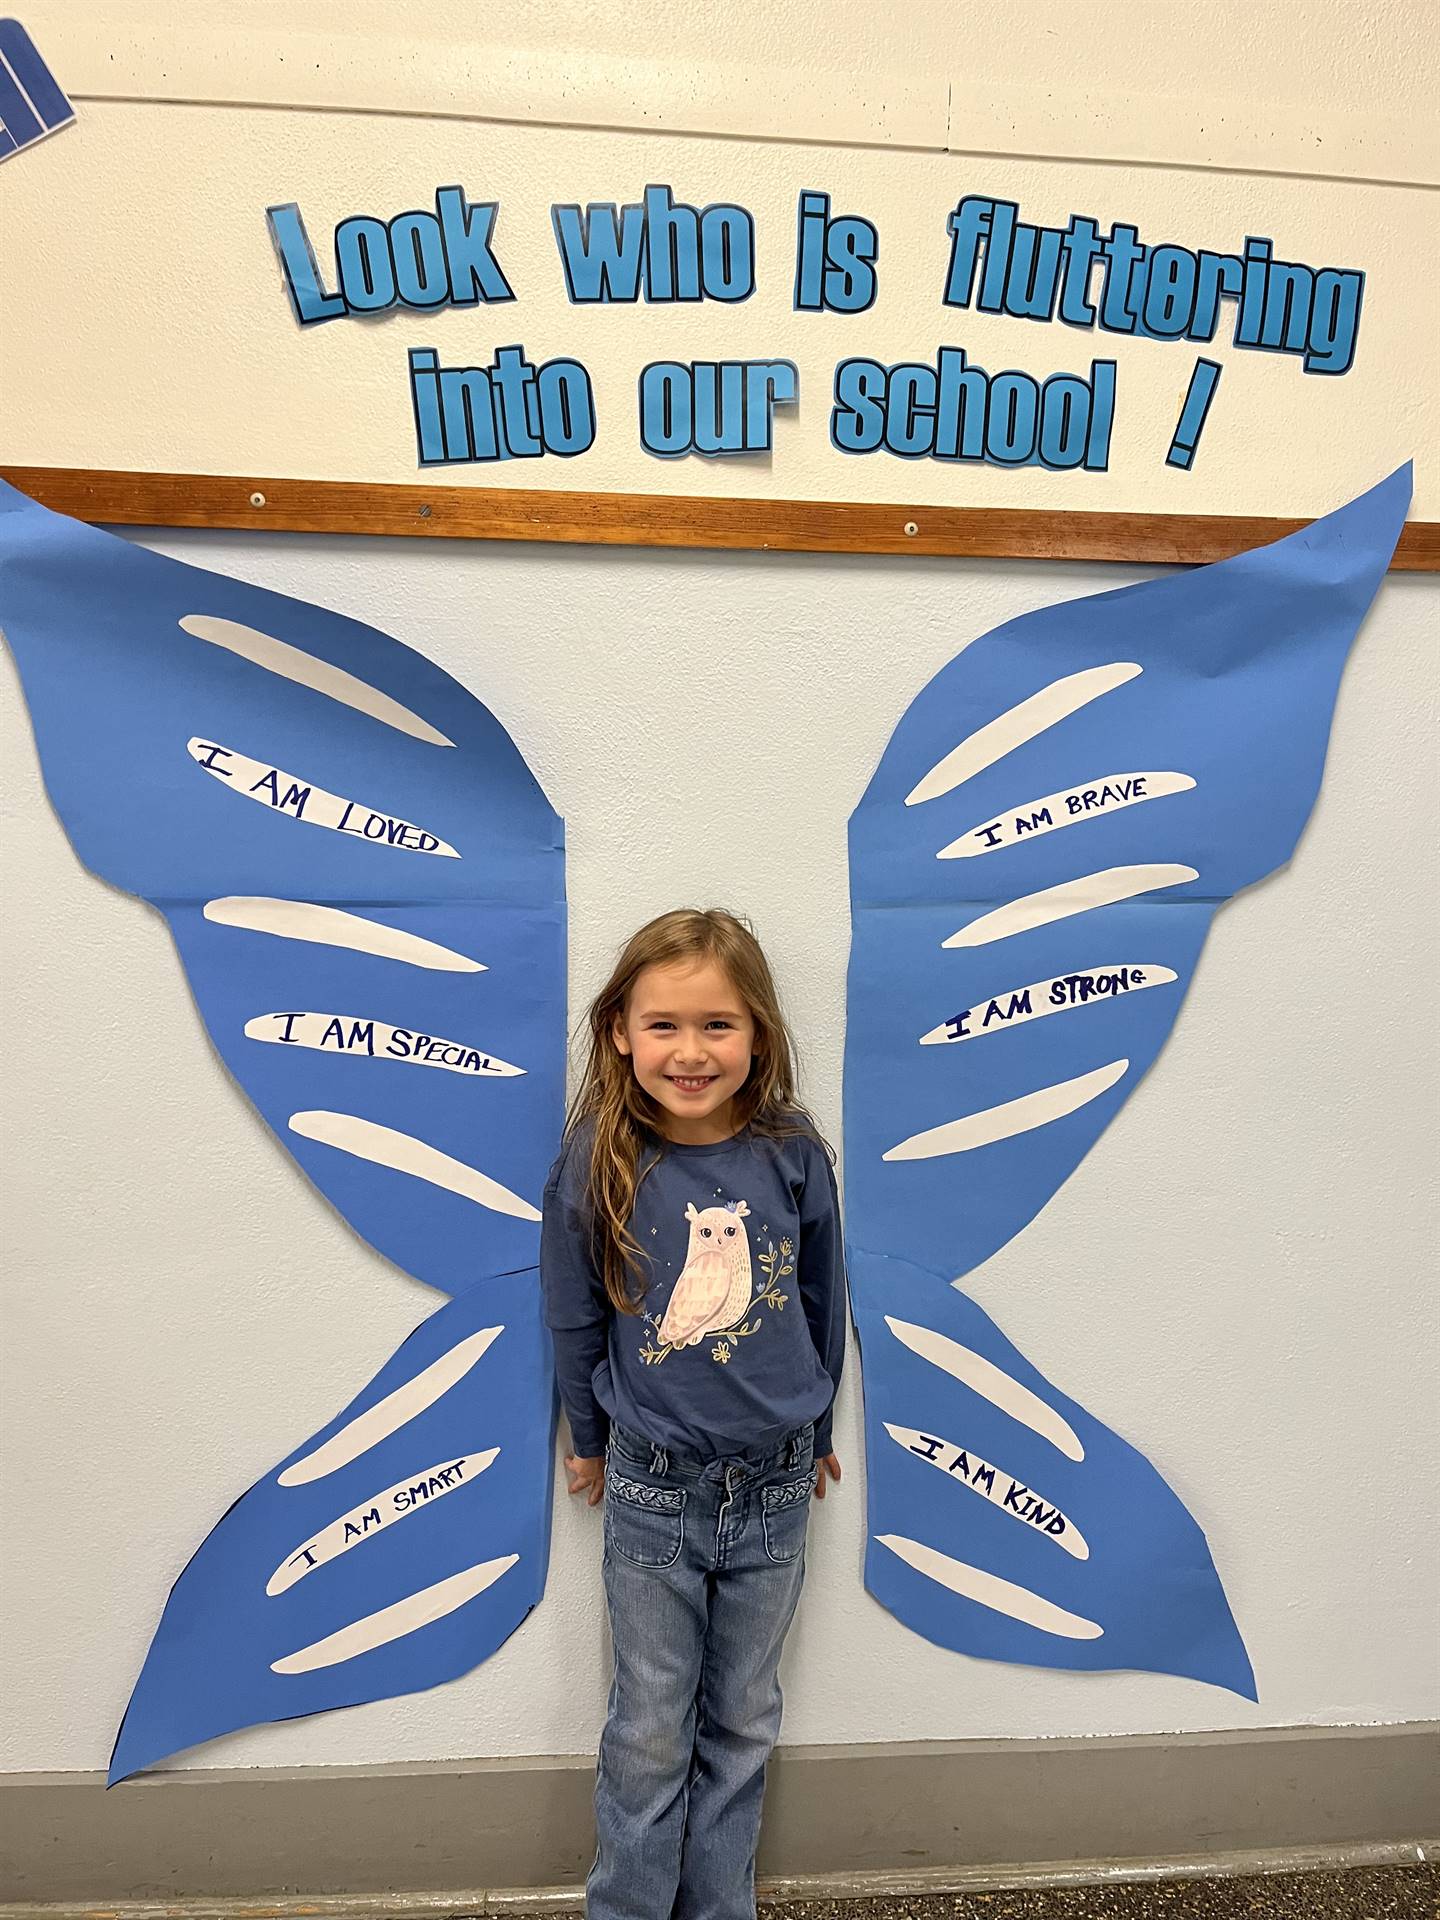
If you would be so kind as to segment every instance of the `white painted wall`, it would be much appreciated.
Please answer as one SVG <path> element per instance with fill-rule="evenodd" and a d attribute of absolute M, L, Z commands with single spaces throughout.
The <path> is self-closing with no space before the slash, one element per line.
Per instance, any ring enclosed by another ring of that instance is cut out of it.
<path fill-rule="evenodd" d="M 1436 596 L 1432 580 L 1391 576 L 1354 653 L 1317 815 L 1291 869 L 1224 910 L 1170 1046 L 1142 1089 L 1044 1215 L 971 1281 L 976 1296 L 1039 1368 L 1145 1450 L 1205 1525 L 1259 1673 L 1260 1705 L 1156 1675 L 1074 1676 L 963 1660 L 908 1635 L 861 1588 L 863 1481 L 854 1370 L 836 1424 L 847 1481 L 815 1516 L 810 1582 L 786 1660 L 788 1743 L 1405 1720 L 1440 1713 L 1429 1613 L 1438 1555 L 1427 1517 L 1440 1454 L 1427 1365 L 1435 1340 L 1434 751 Z M 279 385 L 255 383 L 282 313 L 274 280 L 238 279 L 256 310 L 184 317 L 207 204 L 248 223 L 268 153 L 359 202 L 391 197 L 390 136 L 427 170 L 463 139 L 499 143 L 503 129 L 317 111 L 371 104 L 382 81 L 444 110 L 584 121 L 606 89 L 614 128 L 661 99 L 670 125 L 742 127 L 737 100 L 798 102 L 792 135 L 840 138 L 815 102 L 841 98 L 853 138 L 937 152 L 869 154 L 863 164 L 954 166 L 935 130 L 937 74 L 992 103 L 972 148 L 1270 167 L 1294 211 L 1341 245 L 1412 190 L 1355 181 L 1426 179 L 1420 10 L 1401 1 L 1348 9 L 1168 8 L 1151 32 L 1118 36 L 1122 9 L 1065 5 L 968 9 L 916 8 L 878 41 L 862 0 L 772 10 L 772 71 L 793 75 L 818 20 L 828 49 L 797 92 L 736 81 L 729 9 L 660 8 L 512 8 L 509 50 L 466 42 L 458 7 L 433 9 L 404 69 L 385 64 L 411 20 L 380 1 L 305 14 L 319 80 L 276 77 L 299 32 L 291 9 L 251 4 L 239 32 L 214 4 L 71 10 L 39 0 L 25 14 L 43 45 L 78 58 L 90 123 L 0 168 L 4 247 L 33 268 L 7 302 L 0 460 L 238 470 L 288 431 L 292 471 L 348 476 L 376 440 L 377 375 L 363 373 L 329 426 L 294 361 Z M 0 1769 L 100 1767 L 172 1576 L 232 1498 L 345 1401 L 435 1300 L 363 1247 L 305 1183 L 241 1100 L 206 1042 L 160 920 L 80 870 L 44 800 L 9 660 L 0 671 L 0 935 L 6 1017 L 0 1638 L 9 1651 Z M 967 640 L 1021 610 L 1139 577 L 1122 569 L 168 534 L 157 549 L 360 615 L 429 653 L 495 708 L 568 821 L 574 1009 L 639 920 L 684 900 L 724 902 L 750 911 L 779 969 L 820 1119 L 838 1135 L 847 922 L 844 821 L 908 697 Z M 551 1594 L 501 1654 L 463 1681 L 427 1694 L 230 1737 L 196 1756 L 204 1765 L 319 1764 L 588 1750 L 599 1732 L 605 1685 L 598 1518 L 558 1496 Z M 768 750 L 751 783 L 687 787 L 668 753 L 673 705 L 712 687 L 762 723 Z M 1409 361 L 1424 317 L 1383 302 L 1394 375 L 1353 455 L 1358 488 L 1435 405 Z M 1241 224 L 1255 181 L 1172 170 L 1163 189 L 1180 213 Z M 741 141 L 725 151 L 779 181 L 793 162 Z M 172 195 L 160 220 L 129 189 L 142 176 Z M 838 147 L 812 157 L 837 184 L 860 159 Z M 1291 510 L 1290 458 L 1277 443 L 1275 513 Z M 1162 188 L 1107 165 L 1107 197 Z M 1073 168 L 1053 174 L 1054 211 L 1080 205 Z M 635 170 L 673 149 L 624 131 Z M 303 114 L 219 104 L 260 98 L 303 104 Z M 1310 167 L 1337 176 L 1324 191 L 1282 176 Z"/>
<path fill-rule="evenodd" d="M 1431 1613 L 1438 1550 L 1427 1520 L 1440 1459 L 1433 1405 L 1436 1055 L 1433 1005 L 1435 595 L 1428 581 L 1390 576 L 1347 671 L 1320 807 L 1292 868 L 1223 910 L 1168 1051 L 1042 1217 L 971 1281 L 977 1298 L 1041 1370 L 1146 1451 L 1204 1523 L 1258 1669 L 1260 1706 L 1164 1677 L 1072 1675 L 968 1661 L 912 1637 L 863 1592 L 858 1372 L 846 1380 L 836 1431 L 847 1480 L 815 1515 L 808 1593 L 787 1656 L 787 1742 L 827 1742 L 1397 1720 L 1440 1713 Z M 9 661 L 0 682 L 8 1117 L 1 1167 L 8 1250 L 1 1554 L 11 1655 L 0 1769 L 100 1766 L 172 1575 L 232 1498 L 347 1399 L 435 1299 L 368 1251 L 316 1196 L 242 1101 L 206 1042 L 160 919 L 80 870 L 42 795 Z M 1021 610 L 1138 577 L 1121 569 L 555 549 L 169 535 L 156 548 L 377 622 L 479 690 L 507 725 L 568 822 L 575 1010 L 635 923 L 685 900 L 747 909 L 777 964 L 820 1120 L 838 1134 L 847 914 L 844 823 L 905 701 L 966 640 Z M 559 1492 L 550 1595 L 505 1649 L 468 1679 L 427 1694 L 240 1735 L 203 1750 L 208 1764 L 300 1764 L 586 1750 L 602 1722 L 605 1677 L 598 1518 Z M 766 744 L 753 779 L 690 786 L 672 761 L 673 713 L 698 693 L 742 702 Z"/>

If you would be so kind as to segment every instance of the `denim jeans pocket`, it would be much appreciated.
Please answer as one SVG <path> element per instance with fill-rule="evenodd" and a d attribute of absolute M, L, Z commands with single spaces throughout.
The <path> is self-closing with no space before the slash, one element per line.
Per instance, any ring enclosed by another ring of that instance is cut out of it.
<path fill-rule="evenodd" d="M 813 1492 L 813 1474 L 809 1474 L 802 1480 L 790 1480 L 762 1486 L 760 1490 L 763 1535 L 766 1554 L 772 1561 L 783 1564 L 797 1559 L 804 1547 Z"/>
<path fill-rule="evenodd" d="M 683 1523 L 686 1494 L 685 1489 L 652 1486 L 613 1471 L 607 1474 L 605 1489 L 605 1529 L 611 1545 L 622 1558 L 642 1567 L 663 1568 L 674 1565 L 680 1556 L 683 1539 Z"/>

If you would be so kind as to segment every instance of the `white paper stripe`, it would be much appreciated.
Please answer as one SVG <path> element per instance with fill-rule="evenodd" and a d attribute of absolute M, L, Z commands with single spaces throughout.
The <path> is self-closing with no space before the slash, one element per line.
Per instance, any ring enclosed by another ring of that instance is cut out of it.
<path fill-rule="evenodd" d="M 340 833 L 365 842 L 434 856 L 460 858 L 456 849 L 428 830 L 370 805 L 331 792 L 279 768 L 198 736 L 189 739 L 186 750 L 201 769 L 239 796 L 262 805 L 279 816 Z"/>
<path fill-rule="evenodd" d="M 886 1315 L 886 1323 L 893 1335 L 921 1358 L 943 1370 L 1004 1412 L 1055 1446 L 1066 1457 L 1077 1462 L 1085 1459 L 1083 1444 L 1067 1420 L 1036 1393 L 976 1351 L 925 1326 L 906 1322 Z"/>
<path fill-rule="evenodd" d="M 886 1151 L 882 1157 L 886 1162 L 924 1159 L 983 1147 L 1051 1123 L 1066 1116 L 1103 1094 L 1124 1075 L 1130 1062 L 1124 1058 L 1070 1079 L 913 1135 Z"/>
<path fill-rule="evenodd" d="M 1116 963 L 1079 969 L 1015 989 L 1007 989 L 960 1012 L 920 1037 L 920 1045 L 951 1045 L 1002 1032 L 1037 1019 L 1090 1006 L 1107 1005 L 1153 987 L 1173 983 L 1178 977 L 1172 969 L 1149 962 Z"/>
<path fill-rule="evenodd" d="M 245 1023 L 244 1033 L 253 1040 L 323 1052 L 332 1055 L 406 1063 L 448 1070 L 478 1079 L 522 1076 L 526 1071 L 466 1042 L 454 1041 L 410 1028 L 398 1028 L 382 1021 L 321 1011 L 277 1011 L 256 1015 Z"/>
<path fill-rule="evenodd" d="M 1104 818 L 1139 804 L 1192 790 L 1197 783 L 1191 775 L 1175 771 L 1114 772 L 1009 808 L 960 835 L 937 852 L 937 859 L 970 858 L 1001 850 L 1089 821 Z"/>
<path fill-rule="evenodd" d="M 1196 869 L 1178 864 L 1118 866 L 1102 870 L 1026 895 L 980 916 L 941 943 L 946 950 L 980 946 L 1078 914 L 1161 889 L 1185 884 L 1199 877 Z"/>
<path fill-rule="evenodd" d="M 1054 1636 L 1077 1640 L 1092 1640 L 1102 1636 L 1104 1630 L 1098 1623 L 1064 1609 L 1027 1588 L 946 1555 L 922 1543 L 898 1535 L 876 1535 L 878 1541 L 919 1572 L 957 1594 Z"/>
<path fill-rule="evenodd" d="M 289 1487 L 311 1483 L 341 1469 L 407 1424 L 439 1399 L 470 1371 L 504 1330 L 503 1325 L 484 1329 L 466 1337 L 407 1381 L 345 1424 L 312 1452 L 286 1467 L 277 1477 L 279 1485 Z"/>
<path fill-rule="evenodd" d="M 183 615 L 178 623 L 186 633 L 248 660 L 274 674 L 312 689 L 423 742 L 449 748 L 455 744 L 446 735 L 394 698 L 351 673 L 289 643 L 230 619 L 200 614 Z"/>
<path fill-rule="evenodd" d="M 1088 1560 L 1090 1548 L 1074 1522 L 1053 1503 L 1027 1484 L 968 1449 L 934 1434 L 885 1422 L 886 1431 L 904 1451 L 932 1465 L 952 1483 L 967 1487 L 1014 1520 L 1047 1539 L 1078 1560 Z"/>
<path fill-rule="evenodd" d="M 487 970 L 482 963 L 427 939 L 349 911 L 308 902 L 258 896 L 227 896 L 206 903 L 203 916 L 216 924 L 365 953 L 431 970 L 467 973 Z"/>
<path fill-rule="evenodd" d="M 272 1598 L 288 1590 L 317 1566 L 327 1564 L 390 1526 L 426 1508 L 486 1470 L 498 1456 L 498 1447 L 474 1454 L 449 1457 L 381 1491 L 333 1520 L 285 1556 L 267 1583 L 265 1593 Z"/>
<path fill-rule="evenodd" d="M 972 733 L 925 774 L 906 797 L 906 806 L 924 803 L 947 793 L 1099 697 L 1130 681 L 1143 671 L 1139 664 L 1120 662 L 1086 669 L 1056 680 Z"/>
<path fill-rule="evenodd" d="M 379 1165 L 416 1177 L 504 1215 L 539 1223 L 542 1215 L 533 1205 L 478 1169 L 411 1135 L 353 1115 L 324 1110 L 308 1110 L 293 1114 L 288 1125 L 302 1136 Z"/>
<path fill-rule="evenodd" d="M 383 1609 L 362 1618 L 332 1634 L 270 1664 L 273 1672 L 286 1675 L 304 1673 L 339 1664 L 414 1632 L 450 1614 L 490 1587 L 516 1564 L 520 1556 L 513 1554 L 472 1566 Z"/>

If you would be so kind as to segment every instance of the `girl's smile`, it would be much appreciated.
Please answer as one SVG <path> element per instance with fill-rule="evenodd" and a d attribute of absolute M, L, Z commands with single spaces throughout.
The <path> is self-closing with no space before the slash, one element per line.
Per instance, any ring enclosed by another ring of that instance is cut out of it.
<path fill-rule="evenodd" d="M 662 1132 L 679 1144 L 713 1144 L 737 1132 L 734 1098 L 750 1076 L 755 1029 L 752 1015 L 722 967 L 708 959 L 648 967 L 638 974 L 623 1015 L 617 1018 L 612 1033 L 617 1050 L 630 1058 L 637 1082 L 662 1110 Z"/>

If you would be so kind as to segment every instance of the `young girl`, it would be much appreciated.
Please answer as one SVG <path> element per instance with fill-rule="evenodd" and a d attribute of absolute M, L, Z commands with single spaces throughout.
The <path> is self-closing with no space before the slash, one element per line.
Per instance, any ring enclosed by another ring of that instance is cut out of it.
<path fill-rule="evenodd" d="M 766 960 L 750 928 L 726 912 L 675 910 L 635 933 L 589 1012 L 589 1059 L 544 1196 L 540 1281 L 575 1452 L 565 1457 L 570 1492 L 604 1504 L 603 1572 L 616 1662 L 594 1791 L 599 1847 L 586 1887 L 588 1920 L 754 1920 L 755 1859 L 766 1765 L 781 1722 L 778 1661 L 802 1586 L 810 1499 L 842 1474 L 831 1448 L 831 1406 L 842 1372 L 847 1317 L 841 1227 L 830 1153 L 795 1094 L 793 1051 Z"/>

